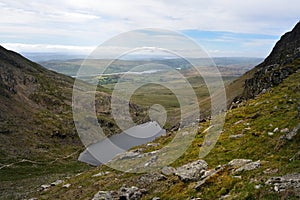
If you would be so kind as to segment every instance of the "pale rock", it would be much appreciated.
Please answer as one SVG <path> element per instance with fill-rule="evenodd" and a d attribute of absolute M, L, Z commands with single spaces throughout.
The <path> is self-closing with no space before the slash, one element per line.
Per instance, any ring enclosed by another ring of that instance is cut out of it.
<path fill-rule="evenodd" d="M 61 180 L 56 180 L 56 181 L 51 183 L 51 186 L 55 186 L 60 184 L 64 182 Z"/>
<path fill-rule="evenodd" d="M 203 160 L 199 160 L 192 162 L 177 168 L 175 171 L 175 175 L 179 176 L 179 178 L 183 181 L 194 181 L 199 179 L 204 173 L 208 166 L 208 164 Z"/>
<path fill-rule="evenodd" d="M 248 171 L 253 170 L 259 168 L 261 164 L 259 159 L 258 161 L 252 162 L 244 165 L 234 171 L 235 173 L 237 172 Z"/>
<path fill-rule="evenodd" d="M 68 188 L 72 185 L 69 183 L 66 184 L 61 187 L 66 188 Z"/>
<path fill-rule="evenodd" d="M 164 166 L 166 167 L 163 167 L 161 171 L 163 173 L 161 174 L 167 175 L 171 175 L 175 173 L 175 168 L 168 166 Z"/>
<path fill-rule="evenodd" d="M 245 165 L 246 164 L 250 163 L 253 161 L 249 159 L 234 159 L 230 161 L 227 165 L 231 167 L 237 168 Z"/>

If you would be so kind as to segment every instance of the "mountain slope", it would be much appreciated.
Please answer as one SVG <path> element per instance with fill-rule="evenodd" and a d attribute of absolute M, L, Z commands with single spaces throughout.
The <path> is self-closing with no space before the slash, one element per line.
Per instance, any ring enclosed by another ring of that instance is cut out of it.
<path fill-rule="evenodd" d="M 84 148 L 77 134 L 74 124 L 72 114 L 72 95 L 74 79 L 70 77 L 50 71 L 35 63 L 12 51 L 9 51 L 0 46 L 0 192 L 0 199 L 19 199 L 29 192 L 34 191 L 44 182 L 48 182 L 62 176 L 72 175 L 90 167 L 77 161 L 78 155 Z M 105 92 L 105 89 L 98 87 L 96 94 L 96 108 L 98 121 L 103 128 L 105 133 L 109 135 L 119 132 L 119 130 L 111 116 L 110 109 L 110 95 Z M 132 111 L 139 114 L 135 119 L 144 119 L 143 109 L 130 103 Z"/>
<path fill-rule="evenodd" d="M 224 129 L 216 145 L 204 159 L 199 161 L 199 151 L 201 146 L 210 144 L 204 144 L 204 137 L 210 121 L 200 123 L 198 133 L 193 142 L 186 152 L 168 168 L 151 172 L 140 174 L 122 172 L 110 169 L 104 165 L 83 173 L 70 179 L 66 179 L 60 184 L 49 189 L 35 194 L 38 198 L 45 199 L 93 199 L 154 199 L 158 197 L 162 199 L 218 199 L 300 199 L 300 154 L 299 150 L 300 138 L 300 70 L 299 55 L 297 51 L 299 44 L 299 22 L 294 29 L 281 38 L 268 58 L 261 64 L 233 83 L 227 89 L 232 92 L 230 98 L 235 101 L 241 99 L 245 100 L 235 108 L 230 109 L 227 113 Z M 154 155 L 149 161 L 149 165 L 154 165 L 160 159 L 155 157 L 157 152 L 174 138 L 174 133 L 170 133 L 154 141 L 151 145 L 143 145 L 135 148 L 132 152 L 135 156 L 127 155 L 128 162 L 134 162 L 135 157 L 142 157 L 146 154 Z M 181 135 L 189 136 L 188 132 Z M 62 186 L 68 184 L 68 188 Z M 121 159 L 126 160 L 125 156 Z"/>
<path fill-rule="evenodd" d="M 268 180 L 273 177 L 280 177 L 286 175 L 299 174 L 300 166 L 299 146 L 300 142 L 300 111 L 297 104 L 300 99 L 299 85 L 300 79 L 299 71 L 290 76 L 277 86 L 272 88 L 264 94 L 258 95 L 257 99 L 249 100 L 239 107 L 231 110 L 227 115 L 224 130 L 213 150 L 203 159 L 209 164 L 206 172 L 210 177 L 203 183 L 199 177 L 188 181 L 183 180 L 173 172 L 163 175 L 166 171 L 160 170 L 142 174 L 126 173 L 110 169 L 104 165 L 83 173 L 70 179 L 65 179 L 62 184 L 52 187 L 47 191 L 43 191 L 34 195 L 40 199 L 91 199 L 99 194 L 115 196 L 130 194 L 141 194 L 141 199 L 152 199 L 156 197 L 163 199 L 192 199 L 197 197 L 208 200 L 221 198 L 226 199 L 298 199 L 300 191 L 288 185 L 281 193 L 274 190 L 274 186 L 267 184 Z M 178 169 L 183 165 L 199 159 L 199 150 L 204 141 L 205 129 L 209 126 L 209 122 L 200 123 L 200 129 L 189 149 L 177 160 L 170 166 Z M 157 146 L 143 145 L 137 148 L 144 152 L 154 152 L 173 139 L 173 135 L 169 134 L 154 141 Z M 239 171 L 227 163 L 234 159 L 245 159 L 255 161 L 249 170 Z M 295 130 L 295 136 L 286 139 Z M 70 184 L 69 189 L 62 186 L 66 184 Z M 189 168 L 184 172 L 189 175 Z M 295 184 L 300 179 L 294 179 Z M 214 170 L 218 172 L 213 174 Z M 130 157 L 128 159 L 135 160 Z"/>
<path fill-rule="evenodd" d="M 300 57 L 300 22 L 298 22 L 292 31 L 285 33 L 275 45 L 269 56 L 260 64 L 251 70 L 246 73 L 227 87 L 228 103 L 235 102 L 238 100 L 248 99 L 254 97 L 258 94 L 275 85 L 277 85 L 284 79 L 294 72 L 299 69 Z"/>

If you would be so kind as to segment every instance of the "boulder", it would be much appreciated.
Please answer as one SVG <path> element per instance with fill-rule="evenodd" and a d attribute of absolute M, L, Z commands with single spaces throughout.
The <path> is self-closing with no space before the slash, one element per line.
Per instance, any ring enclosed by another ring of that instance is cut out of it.
<path fill-rule="evenodd" d="M 175 171 L 175 175 L 176 175 L 183 181 L 194 181 L 199 179 L 204 173 L 208 166 L 208 164 L 203 160 L 198 160 L 193 162 L 192 162 L 177 168 Z"/>
<path fill-rule="evenodd" d="M 261 164 L 260 161 L 260 160 L 246 164 L 235 170 L 234 169 L 235 174 L 237 172 L 248 171 L 253 170 L 259 168 Z"/>
<path fill-rule="evenodd" d="M 92 199 L 93 200 L 113 200 L 113 198 L 110 191 L 98 191 L 94 196 Z"/>
<path fill-rule="evenodd" d="M 250 163 L 253 161 L 249 159 L 234 159 L 230 161 L 227 165 L 231 167 L 236 168 L 243 166 L 246 164 Z"/>

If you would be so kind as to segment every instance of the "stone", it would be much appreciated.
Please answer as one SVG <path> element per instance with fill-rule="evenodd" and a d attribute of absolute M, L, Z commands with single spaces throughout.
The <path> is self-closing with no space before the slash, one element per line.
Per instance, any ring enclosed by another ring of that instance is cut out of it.
<path fill-rule="evenodd" d="M 230 135 L 229 138 L 231 139 L 235 139 L 240 138 L 244 136 L 244 134 L 238 134 L 234 135 Z"/>
<path fill-rule="evenodd" d="M 111 192 L 107 191 L 98 191 L 94 196 L 92 199 L 93 200 L 113 200 L 113 198 L 111 194 Z"/>
<path fill-rule="evenodd" d="M 289 129 L 287 128 L 282 129 L 280 131 L 281 133 L 285 133 L 289 132 Z"/>
<path fill-rule="evenodd" d="M 169 176 L 167 175 L 171 175 L 175 173 L 175 168 L 168 166 L 164 166 L 166 167 L 163 167 L 161 171 L 162 173 L 163 174 Z"/>
<path fill-rule="evenodd" d="M 270 136 L 273 136 L 275 134 L 272 132 L 268 132 L 269 137 Z"/>
<path fill-rule="evenodd" d="M 294 126 L 293 130 L 280 137 L 280 139 L 292 140 L 294 136 L 296 136 L 298 131 L 300 128 L 300 123 L 295 127 Z"/>
<path fill-rule="evenodd" d="M 106 175 L 110 173 L 111 172 L 106 171 L 108 172 L 100 172 L 96 174 L 92 175 L 92 177 L 97 177 Z"/>
<path fill-rule="evenodd" d="M 256 189 L 260 189 L 261 187 L 260 183 L 259 185 L 255 185 L 254 188 Z"/>
<path fill-rule="evenodd" d="M 152 200 L 160 200 L 160 197 L 153 197 Z"/>
<path fill-rule="evenodd" d="M 141 199 L 143 194 L 147 193 L 145 189 L 139 189 L 138 187 L 134 186 L 130 187 L 122 186 L 119 191 L 119 196 L 118 194 L 119 199 L 137 200 Z"/>
<path fill-rule="evenodd" d="M 151 165 L 157 161 L 158 157 L 157 155 L 153 156 L 143 165 L 146 167 L 150 166 Z"/>
<path fill-rule="evenodd" d="M 183 181 L 194 181 L 199 179 L 204 173 L 208 166 L 208 164 L 203 160 L 198 160 L 193 162 L 192 162 L 177 168 L 175 171 L 175 175 L 176 175 Z"/>
<path fill-rule="evenodd" d="M 42 186 L 41 184 L 41 189 L 43 190 L 47 190 L 52 186 L 48 184 L 43 184 Z"/>
<path fill-rule="evenodd" d="M 274 186 L 273 187 L 274 191 L 278 192 L 282 192 L 291 189 L 299 196 L 300 196 L 300 173 L 295 173 L 297 174 L 288 174 L 284 176 L 273 177 L 269 178 L 266 182 L 266 184 Z"/>
<path fill-rule="evenodd" d="M 274 133 L 279 131 L 279 128 L 277 126 L 273 131 Z"/>
<path fill-rule="evenodd" d="M 234 159 L 230 161 L 227 165 L 231 167 L 237 168 L 245 165 L 246 164 L 250 163 L 253 161 L 249 159 Z"/>
<path fill-rule="evenodd" d="M 62 186 L 64 188 L 68 188 L 72 185 L 69 183 Z"/>
<path fill-rule="evenodd" d="M 204 172 L 204 173 L 200 178 L 200 180 L 202 180 L 208 177 L 210 177 L 214 175 L 215 173 L 216 175 L 217 170 L 213 169 L 209 170 L 208 170 Z"/>
<path fill-rule="evenodd" d="M 160 145 L 157 143 L 149 143 L 145 146 L 150 147 L 158 147 Z"/>
<path fill-rule="evenodd" d="M 263 171 L 264 174 L 273 174 L 278 172 L 279 170 L 277 168 L 273 169 L 269 168 Z"/>
<path fill-rule="evenodd" d="M 221 200 L 223 199 L 226 199 L 231 198 L 231 195 L 227 194 L 220 197 Z"/>
<path fill-rule="evenodd" d="M 261 94 L 265 94 L 267 91 L 265 88 L 261 91 Z"/>
<path fill-rule="evenodd" d="M 56 180 L 56 181 L 51 183 L 51 186 L 55 186 L 60 184 L 64 182 L 61 180 Z"/>
<path fill-rule="evenodd" d="M 253 170 L 259 168 L 261 164 L 259 159 L 258 161 L 252 162 L 244 165 L 234 171 L 235 173 L 237 172 L 248 171 Z"/>

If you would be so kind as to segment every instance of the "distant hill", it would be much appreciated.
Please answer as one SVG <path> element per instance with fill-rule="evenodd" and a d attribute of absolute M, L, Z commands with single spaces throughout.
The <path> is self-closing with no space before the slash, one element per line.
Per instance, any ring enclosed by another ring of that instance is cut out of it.
<path fill-rule="evenodd" d="M 234 57 L 215 57 L 217 58 L 212 58 L 218 68 L 227 75 L 230 74 L 236 75 L 240 75 L 251 69 L 263 60 L 260 58 Z M 192 66 L 186 61 L 182 59 L 163 59 L 157 60 L 154 59 L 150 60 L 117 60 L 110 66 L 111 70 L 109 73 L 114 72 L 118 72 L 125 71 L 133 66 L 137 66 L 145 64 L 154 63 L 167 65 L 173 68 L 187 69 Z M 48 69 L 71 76 L 76 76 L 77 72 L 81 65 L 84 60 L 82 59 L 68 59 L 68 55 L 63 59 L 50 59 L 51 57 L 47 60 L 38 58 L 38 55 L 36 55 L 37 59 L 40 64 Z M 93 59 L 90 59 L 86 65 L 94 69 L 94 71 L 96 66 L 99 69 L 104 66 L 105 60 L 97 60 L 97 66 L 94 65 Z M 199 59 L 195 59 L 191 58 L 190 60 L 200 66 L 206 66 L 205 63 L 211 65 L 211 60 Z"/>

